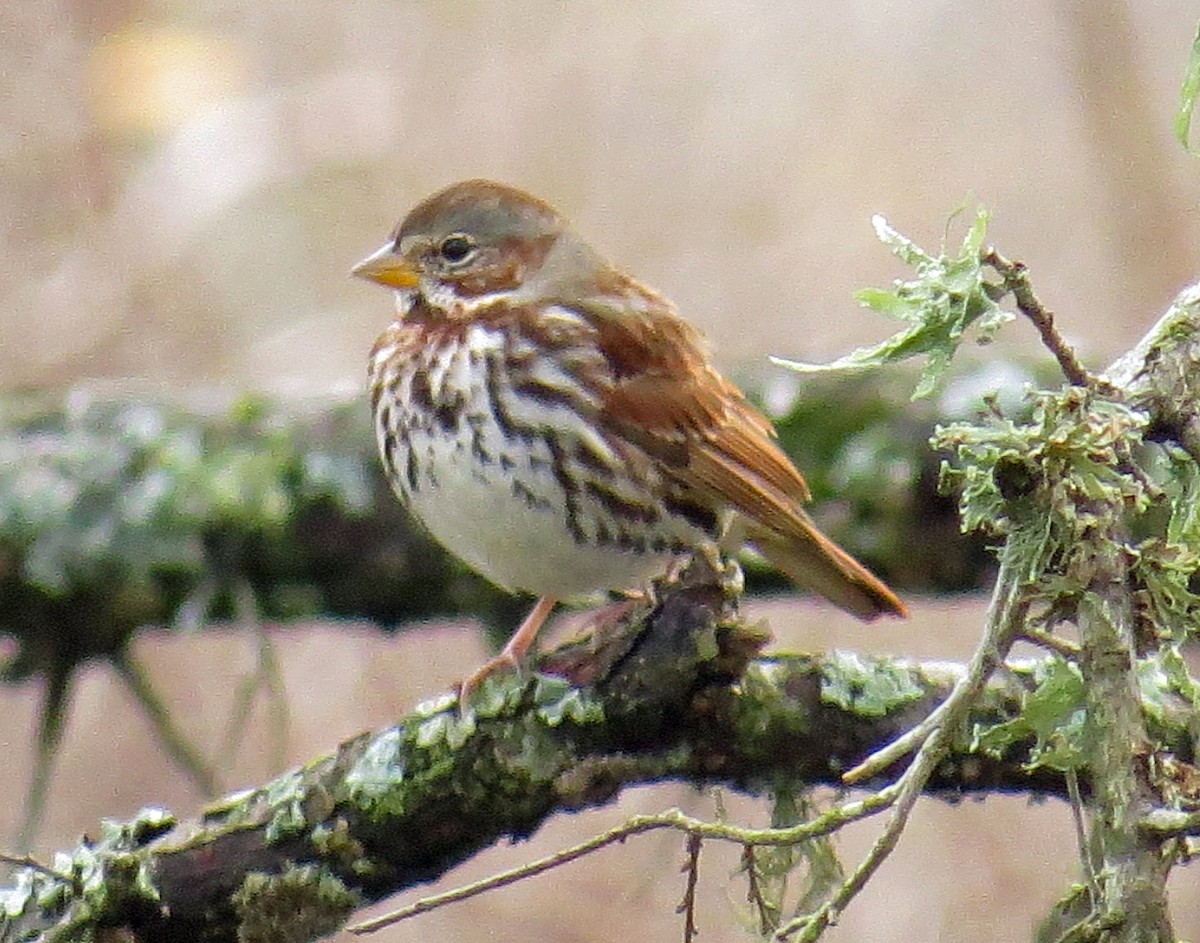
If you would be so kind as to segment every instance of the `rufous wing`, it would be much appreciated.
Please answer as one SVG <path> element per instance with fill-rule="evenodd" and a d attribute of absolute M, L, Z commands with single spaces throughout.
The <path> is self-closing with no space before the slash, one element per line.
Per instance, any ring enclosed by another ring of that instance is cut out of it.
<path fill-rule="evenodd" d="M 655 459 L 660 470 L 690 499 L 719 510 L 735 510 L 743 533 L 768 561 L 798 585 L 819 594 L 859 618 L 869 620 L 884 614 L 906 616 L 906 607 L 887 586 L 819 530 L 801 506 L 811 497 L 803 477 L 775 442 L 775 432 L 769 421 L 746 401 L 742 393 L 711 366 L 697 335 L 671 312 L 658 326 L 639 318 L 636 324 L 606 325 L 609 360 L 617 364 L 616 377 L 605 398 L 601 419 L 613 430 Z M 662 354 L 655 356 L 655 344 L 663 344 Z M 636 369 L 621 369 L 622 365 L 636 364 Z"/>

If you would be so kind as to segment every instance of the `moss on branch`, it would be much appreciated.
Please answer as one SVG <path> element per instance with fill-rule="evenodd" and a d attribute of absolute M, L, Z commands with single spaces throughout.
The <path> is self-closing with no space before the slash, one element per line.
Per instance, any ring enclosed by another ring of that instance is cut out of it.
<path fill-rule="evenodd" d="M 99 841 L 59 857 L 54 870 L 71 873 L 86 859 L 88 877 L 72 883 L 27 870 L 6 898 L 9 938 L 50 940 L 65 927 L 130 926 L 142 941 L 272 939 L 314 939 L 340 925 L 355 907 L 430 880 L 502 837 L 526 837 L 552 814 L 604 804 L 629 785 L 668 781 L 728 785 L 754 794 L 781 784 L 838 784 L 842 771 L 925 716 L 952 688 L 958 669 L 841 654 L 760 658 L 763 634 L 740 623 L 720 581 L 699 565 L 659 595 L 661 600 L 594 638 L 549 652 L 531 677 L 489 679 L 465 715 L 449 696 L 423 703 L 391 729 L 358 735 L 324 756 L 251 792 L 215 803 L 195 821 L 169 829 L 171 820 L 156 812 L 155 828 L 109 827 Z M 1057 773 L 1024 767 L 1029 744 L 1011 744 L 1002 756 L 975 755 L 967 732 L 926 788 L 946 798 L 1003 789 L 1062 796 L 1066 787 Z M 988 727 L 1018 716 L 1029 679 L 1022 668 L 991 683 L 971 722 Z M 281 927 L 282 912 L 294 914 L 297 925 Z"/>

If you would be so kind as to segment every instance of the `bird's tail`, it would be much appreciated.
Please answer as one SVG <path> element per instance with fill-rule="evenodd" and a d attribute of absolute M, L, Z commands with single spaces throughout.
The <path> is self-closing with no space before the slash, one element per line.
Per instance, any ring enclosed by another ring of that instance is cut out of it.
<path fill-rule="evenodd" d="M 821 595 L 842 609 L 864 620 L 872 620 L 882 615 L 907 617 L 907 610 L 902 601 L 879 579 L 822 533 L 807 520 L 802 531 L 786 534 L 758 525 L 749 527 L 746 536 L 771 564 L 799 586 Z"/>

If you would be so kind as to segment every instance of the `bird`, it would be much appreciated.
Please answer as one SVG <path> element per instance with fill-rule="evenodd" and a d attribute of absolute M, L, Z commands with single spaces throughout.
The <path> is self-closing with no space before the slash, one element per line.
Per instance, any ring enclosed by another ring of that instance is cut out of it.
<path fill-rule="evenodd" d="M 502 590 L 533 594 L 538 600 L 501 651 L 460 684 L 460 705 L 491 673 L 522 666 L 544 623 L 561 600 L 602 590 L 633 591 L 695 551 L 733 553 L 748 543 L 791 581 L 863 620 L 908 614 L 894 591 L 820 531 L 804 508 L 811 496 L 804 478 L 778 445 L 772 423 L 715 367 L 705 338 L 663 295 L 623 271 L 590 246 L 551 204 L 509 185 L 476 178 L 451 185 L 416 204 L 379 249 L 354 266 L 351 273 L 394 292 L 396 317 L 376 340 L 369 357 L 369 392 L 379 452 L 391 488 L 440 544 Z"/>

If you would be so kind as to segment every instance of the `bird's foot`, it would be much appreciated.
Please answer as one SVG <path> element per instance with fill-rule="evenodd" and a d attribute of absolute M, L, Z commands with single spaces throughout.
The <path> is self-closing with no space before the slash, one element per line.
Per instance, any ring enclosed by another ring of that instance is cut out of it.
<path fill-rule="evenodd" d="M 539 631 L 554 608 L 556 601 L 549 597 L 541 597 L 500 653 L 485 663 L 459 685 L 458 698 L 460 714 L 466 711 L 472 694 L 487 677 L 501 670 L 519 669 L 533 645 Z"/>
<path fill-rule="evenodd" d="M 482 665 L 470 675 L 459 683 L 457 693 L 458 697 L 459 713 L 465 713 L 469 706 L 473 695 L 487 678 L 499 672 L 506 671 L 512 671 L 521 672 L 521 660 L 506 647 L 505 649 Z"/>
<path fill-rule="evenodd" d="M 736 599 L 744 593 L 744 575 L 741 567 L 733 557 L 724 555 L 715 543 L 705 543 L 698 548 L 697 554 L 702 557 L 704 563 L 711 570 L 717 584 L 727 598 Z"/>

